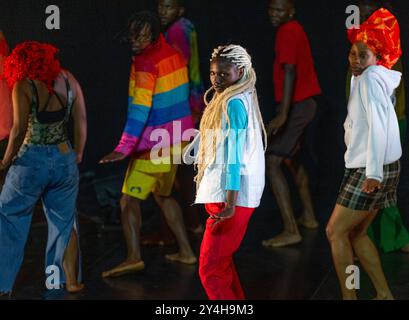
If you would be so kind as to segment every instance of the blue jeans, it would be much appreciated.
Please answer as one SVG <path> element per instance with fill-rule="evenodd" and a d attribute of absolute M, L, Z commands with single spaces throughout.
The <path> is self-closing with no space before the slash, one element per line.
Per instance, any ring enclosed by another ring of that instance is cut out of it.
<path fill-rule="evenodd" d="M 71 149 L 66 153 L 62 154 L 56 145 L 47 146 L 23 145 L 16 159 L 8 171 L 0 197 L 0 292 L 10 293 L 23 260 L 25 246 L 29 232 L 33 211 L 37 202 L 41 199 L 48 224 L 48 238 L 46 250 L 46 267 L 53 266 L 58 267 L 60 278 L 60 285 L 65 284 L 65 275 L 62 267 L 64 254 L 74 229 L 78 230 L 76 207 L 76 201 L 78 192 L 79 176 L 75 152 Z"/>

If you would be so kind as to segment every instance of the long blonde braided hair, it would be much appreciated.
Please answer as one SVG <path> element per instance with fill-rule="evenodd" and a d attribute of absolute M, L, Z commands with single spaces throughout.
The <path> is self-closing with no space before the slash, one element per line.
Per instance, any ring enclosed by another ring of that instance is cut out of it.
<path fill-rule="evenodd" d="M 255 86 L 257 79 L 255 71 L 252 65 L 251 57 L 243 47 L 231 44 L 226 46 L 220 46 L 214 50 L 211 57 L 213 61 L 218 58 L 223 58 L 237 66 L 240 69 L 244 69 L 243 75 L 237 83 L 227 88 L 221 93 L 217 93 L 213 87 L 206 91 L 204 98 L 206 106 L 200 125 L 201 142 L 200 143 L 197 161 L 197 168 L 198 172 L 195 178 L 196 183 L 198 188 L 206 169 L 216 158 L 216 153 L 217 135 L 211 135 L 211 145 L 212 147 L 210 151 L 208 149 L 209 144 L 206 140 L 208 130 L 219 133 L 222 129 L 222 115 L 224 115 L 228 126 L 228 130 L 230 130 L 230 120 L 227 112 L 228 102 L 233 96 L 246 92 L 252 92 L 253 103 L 252 106 L 256 112 L 257 120 L 263 132 L 265 147 L 267 146 L 267 136 L 259 106 L 257 94 Z M 208 102 L 208 95 L 214 91 L 212 99 Z M 209 152 L 211 156 L 209 162 Z"/>

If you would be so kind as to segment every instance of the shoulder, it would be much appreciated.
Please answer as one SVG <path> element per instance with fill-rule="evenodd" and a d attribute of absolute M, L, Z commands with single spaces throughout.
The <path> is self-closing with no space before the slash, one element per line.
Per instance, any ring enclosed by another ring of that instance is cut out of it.
<path fill-rule="evenodd" d="M 188 19 L 184 17 L 181 17 L 181 18 L 174 22 L 169 28 L 167 32 L 173 32 L 178 31 L 178 32 L 182 31 L 186 32 L 187 31 L 194 30 L 195 28 L 194 24 Z"/>
<path fill-rule="evenodd" d="M 29 94 L 27 93 L 31 92 L 31 84 L 28 79 L 25 79 L 17 81 L 14 85 L 13 90 L 13 92 L 14 92 L 18 94 Z"/>
<path fill-rule="evenodd" d="M 13 102 L 15 98 L 16 100 L 20 102 L 15 104 L 18 108 L 20 110 L 29 110 L 30 105 L 32 101 L 33 95 L 33 91 L 31 83 L 26 79 L 22 79 L 24 80 L 20 80 L 15 83 L 12 91 L 13 97 Z"/>
<path fill-rule="evenodd" d="M 381 83 L 381 79 L 378 72 L 381 67 L 379 66 L 371 66 L 367 68 L 361 76 L 360 82 L 361 86 L 376 86 L 380 84 Z"/>
<path fill-rule="evenodd" d="M 138 56 L 134 56 L 132 65 L 133 71 L 138 72 L 144 72 L 155 73 L 156 71 L 156 65 L 154 57 L 150 55 L 136 55 Z"/>
<path fill-rule="evenodd" d="M 74 95 L 75 98 L 76 96 L 76 95 L 80 88 L 80 85 L 77 79 L 76 78 L 69 70 L 63 69 L 60 74 L 63 78 L 67 79 L 70 86 L 73 91 Z"/>
<path fill-rule="evenodd" d="M 277 34 L 278 36 L 295 35 L 302 33 L 304 33 L 304 29 L 303 28 L 299 22 L 295 20 L 293 20 L 291 21 L 286 23 L 279 28 Z"/>
<path fill-rule="evenodd" d="M 73 84 L 78 84 L 78 81 L 73 74 L 69 71 L 65 69 L 64 68 L 61 72 L 61 74 L 64 78 L 68 79 L 69 82 Z"/>
<path fill-rule="evenodd" d="M 180 18 L 182 19 L 179 19 L 181 23 L 184 27 L 186 30 L 190 31 L 194 31 L 195 29 L 195 27 L 192 21 L 184 17 Z"/>
<path fill-rule="evenodd" d="M 246 115 L 247 113 L 246 108 L 242 99 L 241 98 L 236 96 L 237 97 L 234 97 L 228 101 L 228 113 L 231 114 L 242 114 Z"/>
<path fill-rule="evenodd" d="M 239 97 L 235 96 L 237 97 L 234 97 L 228 101 L 228 106 L 234 108 L 239 108 L 243 107 L 243 108 L 245 107 L 244 104 L 243 100 Z"/>

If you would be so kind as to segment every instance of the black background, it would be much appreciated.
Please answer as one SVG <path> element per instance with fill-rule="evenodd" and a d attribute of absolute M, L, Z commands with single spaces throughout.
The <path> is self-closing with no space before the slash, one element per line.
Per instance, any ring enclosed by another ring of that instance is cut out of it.
<path fill-rule="evenodd" d="M 130 53 L 127 47 L 117 41 L 114 36 L 124 28 L 131 13 L 143 9 L 156 9 L 156 0 L 73 0 L 69 1 L 19 0 L 8 1 L 0 0 L 0 28 L 4 31 L 11 47 L 24 40 L 48 41 L 60 48 L 63 66 L 74 73 L 83 87 L 87 103 L 89 124 L 89 137 L 82 170 L 94 170 L 100 157 L 113 150 L 120 137 L 126 119 L 128 80 L 130 61 Z M 309 130 L 307 139 L 308 143 L 304 156 L 315 180 L 322 177 L 333 177 L 338 180 L 342 175 L 344 162 L 343 123 L 346 113 L 345 85 L 346 81 L 347 55 L 349 48 L 345 33 L 346 8 L 354 0 L 299 0 L 297 4 L 297 18 L 303 25 L 309 37 L 317 71 L 324 94 L 319 99 L 319 114 Z M 258 88 L 263 116 L 267 122 L 273 116 L 275 108 L 273 96 L 272 69 L 274 54 L 274 31 L 268 22 L 268 0 L 239 1 L 231 0 L 186 0 L 187 15 L 197 27 L 203 76 L 208 87 L 208 65 L 210 53 L 215 46 L 232 42 L 246 47 L 252 55 L 259 80 Z M 408 45 L 409 27 L 409 2 L 405 0 L 395 0 L 394 11 L 400 21 L 404 53 L 404 62 L 409 61 L 405 49 Z M 61 30 L 47 30 L 45 26 L 46 15 L 45 8 L 52 4 L 58 5 L 61 12 Z M 404 172 L 400 191 L 406 193 L 406 146 L 404 142 Z"/>

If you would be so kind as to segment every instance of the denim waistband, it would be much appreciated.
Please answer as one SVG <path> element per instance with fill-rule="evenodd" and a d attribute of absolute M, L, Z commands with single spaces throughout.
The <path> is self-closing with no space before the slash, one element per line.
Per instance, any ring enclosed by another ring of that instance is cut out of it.
<path fill-rule="evenodd" d="M 61 144 L 55 145 L 46 145 L 28 144 L 23 144 L 20 149 L 19 153 L 22 153 L 28 151 L 38 153 L 47 153 L 49 154 L 60 153 L 60 149 L 59 145 Z M 72 151 L 72 147 L 70 142 L 64 142 L 68 145 L 69 151 Z"/>

